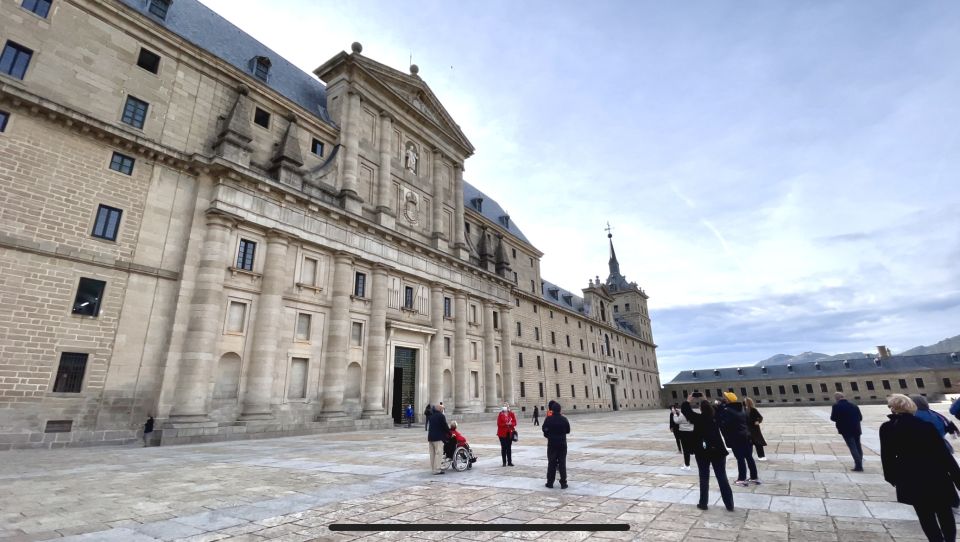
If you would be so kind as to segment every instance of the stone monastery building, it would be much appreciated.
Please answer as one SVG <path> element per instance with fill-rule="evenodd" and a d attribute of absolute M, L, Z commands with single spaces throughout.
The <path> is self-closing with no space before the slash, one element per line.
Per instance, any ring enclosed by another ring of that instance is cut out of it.
<path fill-rule="evenodd" d="M 623 278 L 610 240 L 609 276 L 574 294 L 542 278 L 539 252 L 498 204 L 464 179 L 464 163 L 475 149 L 412 65 L 407 74 L 365 57 L 359 44 L 326 60 L 310 76 L 195 0 L 11 0 L 0 2 L 0 297 L 0 449 L 114 443 L 131 440 L 151 414 L 163 444 L 393 425 L 405 403 L 419 412 L 440 401 L 456 414 L 471 417 L 510 402 L 526 413 L 556 398 L 570 411 L 660 408 L 657 362 L 645 292 Z"/>

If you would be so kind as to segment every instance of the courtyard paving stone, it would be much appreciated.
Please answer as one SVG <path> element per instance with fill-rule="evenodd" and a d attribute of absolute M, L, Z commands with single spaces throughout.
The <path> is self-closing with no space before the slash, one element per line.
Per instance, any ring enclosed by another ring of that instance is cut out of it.
<path fill-rule="evenodd" d="M 836 541 L 925 540 L 911 508 L 895 502 L 894 490 L 882 480 L 875 434 L 887 411 L 881 406 L 865 406 L 864 411 L 865 473 L 850 473 L 851 460 L 824 407 L 763 408 L 769 461 L 757 463 L 762 485 L 733 488 L 737 510 L 731 513 L 723 509 L 715 481 L 711 481 L 710 510 L 696 509 L 699 494 L 696 467 L 685 472 L 663 411 L 571 415 L 568 467 L 570 487 L 566 490 L 544 488 L 545 444 L 526 419 L 523 440 L 514 447 L 514 467 L 501 467 L 494 422 L 462 422 L 461 428 L 480 458 L 471 471 L 434 476 L 429 473 L 425 433 L 417 428 L 154 448 L 130 447 L 4 452 L 0 464 L 0 542 L 19 540 L 227 541 L 372 540 L 623 540 Z M 544 530 L 493 532 L 331 532 L 327 526 L 333 523 L 525 523 L 545 526 Z M 550 524 L 627 523 L 629 532 L 553 531 Z M 726 464 L 730 480 L 735 479 L 736 465 L 731 456 Z"/>

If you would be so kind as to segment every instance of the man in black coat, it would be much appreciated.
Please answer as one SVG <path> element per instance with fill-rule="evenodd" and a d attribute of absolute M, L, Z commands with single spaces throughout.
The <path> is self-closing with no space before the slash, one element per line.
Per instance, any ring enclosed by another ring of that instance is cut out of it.
<path fill-rule="evenodd" d="M 747 422 L 747 417 L 742 404 L 734 392 L 724 392 L 724 398 L 727 402 L 725 408 L 716 415 L 716 419 L 728 447 L 731 448 L 737 461 L 738 471 L 738 477 L 735 484 L 741 486 L 760 483 L 758 476 L 756 464 L 753 457 L 753 446 Z M 747 479 L 748 468 L 750 479 Z"/>
<path fill-rule="evenodd" d="M 836 391 L 835 396 L 836 401 L 832 408 L 830 420 L 835 422 L 837 430 L 843 437 L 850 451 L 855 463 L 853 471 L 862 472 L 863 453 L 860 441 L 862 415 L 859 408 L 845 399 L 844 394 Z"/>
<path fill-rule="evenodd" d="M 559 403 L 551 400 L 550 409 L 552 414 L 545 419 L 541 426 L 544 436 L 548 441 L 547 451 L 548 465 L 546 487 L 553 488 L 557 469 L 559 472 L 561 489 L 567 489 L 566 463 L 567 449 L 566 437 L 570 432 L 570 425 L 567 419 L 560 414 L 561 408 Z"/>
<path fill-rule="evenodd" d="M 435 407 L 432 415 L 430 416 L 428 430 L 428 440 L 430 455 L 431 471 L 435 474 L 445 474 L 441 467 L 441 463 L 443 456 L 443 446 L 449 437 L 449 428 L 444 413 L 444 406 L 441 404 Z"/>

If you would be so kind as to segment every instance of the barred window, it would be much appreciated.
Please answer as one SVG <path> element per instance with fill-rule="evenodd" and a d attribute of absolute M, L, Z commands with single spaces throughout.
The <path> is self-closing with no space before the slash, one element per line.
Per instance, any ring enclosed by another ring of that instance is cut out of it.
<path fill-rule="evenodd" d="M 143 128 L 145 122 L 149 104 L 146 102 L 132 96 L 128 96 L 124 108 L 121 121 L 136 128 Z"/>
<path fill-rule="evenodd" d="M 60 393 L 79 393 L 82 389 L 83 380 L 88 359 L 89 354 L 85 353 L 62 352 L 60 361 L 53 387 L 53 392 Z"/>
<path fill-rule="evenodd" d="M 241 238 L 238 253 L 236 267 L 243 270 L 252 271 L 253 267 L 256 248 L 256 242 Z"/>

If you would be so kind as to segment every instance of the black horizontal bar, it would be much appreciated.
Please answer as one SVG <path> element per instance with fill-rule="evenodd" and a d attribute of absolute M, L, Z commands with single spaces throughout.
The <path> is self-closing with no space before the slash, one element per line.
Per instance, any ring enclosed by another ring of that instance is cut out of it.
<path fill-rule="evenodd" d="M 356 523 L 335 523 L 328 526 L 329 530 L 334 531 L 392 532 L 401 531 L 407 532 L 446 531 L 590 531 L 594 532 L 605 531 L 629 531 L 630 525 L 625 523 L 605 524 L 581 523 L 553 524 L 505 523 L 490 524 L 480 523 L 452 523 L 430 524 L 404 523 Z"/>

